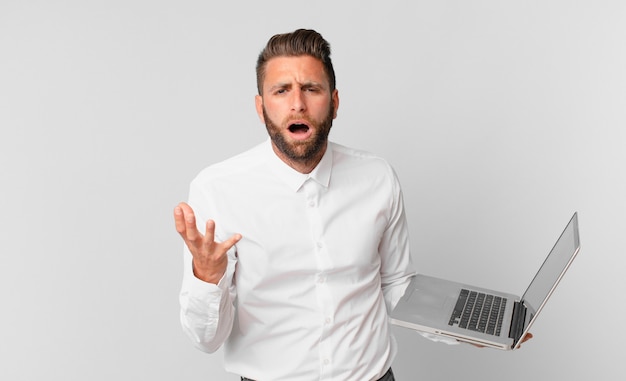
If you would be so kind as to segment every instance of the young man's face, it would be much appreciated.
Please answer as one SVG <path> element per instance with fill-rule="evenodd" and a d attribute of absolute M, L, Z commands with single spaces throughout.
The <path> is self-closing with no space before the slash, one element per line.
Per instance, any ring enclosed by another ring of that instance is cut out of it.
<path fill-rule="evenodd" d="M 307 55 L 292 57 L 274 57 L 267 62 L 261 96 L 256 96 L 256 107 L 259 117 L 265 123 L 275 151 L 279 157 L 289 164 L 317 164 L 325 152 L 328 135 L 335 117 L 339 102 L 337 90 L 330 91 L 328 78 L 321 62 L 317 59 Z"/>

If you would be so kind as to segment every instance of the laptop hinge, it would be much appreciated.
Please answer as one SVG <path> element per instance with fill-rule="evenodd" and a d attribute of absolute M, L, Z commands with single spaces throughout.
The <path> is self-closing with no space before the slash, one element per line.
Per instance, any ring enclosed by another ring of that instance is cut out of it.
<path fill-rule="evenodd" d="M 527 310 L 522 301 L 518 302 L 516 301 L 514 304 L 513 317 L 512 315 L 511 326 L 509 332 L 509 338 L 513 339 L 515 344 L 517 343 L 524 331 L 525 320 L 526 316 L 526 310 Z"/>

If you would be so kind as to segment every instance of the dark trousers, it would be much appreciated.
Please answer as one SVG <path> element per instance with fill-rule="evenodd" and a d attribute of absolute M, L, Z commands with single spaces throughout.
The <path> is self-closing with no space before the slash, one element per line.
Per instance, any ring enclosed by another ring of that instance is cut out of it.
<path fill-rule="evenodd" d="M 391 368 L 377 381 L 395 381 L 395 379 Z M 254 380 L 243 377 L 241 377 L 241 381 L 254 381 Z"/>

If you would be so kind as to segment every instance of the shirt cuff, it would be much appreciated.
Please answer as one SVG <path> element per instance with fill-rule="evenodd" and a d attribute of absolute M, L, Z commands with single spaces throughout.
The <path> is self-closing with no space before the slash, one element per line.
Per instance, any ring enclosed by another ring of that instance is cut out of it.
<path fill-rule="evenodd" d="M 187 285 L 186 289 L 190 295 L 197 299 L 214 298 L 221 298 L 222 293 L 227 290 L 226 280 L 224 275 L 217 285 L 212 283 L 206 282 L 196 277 L 192 274 L 187 281 Z"/>

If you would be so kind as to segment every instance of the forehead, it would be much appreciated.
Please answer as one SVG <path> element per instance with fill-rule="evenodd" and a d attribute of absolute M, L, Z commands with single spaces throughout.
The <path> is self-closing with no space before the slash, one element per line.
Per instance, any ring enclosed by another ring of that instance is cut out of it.
<path fill-rule="evenodd" d="M 267 61 L 265 72 L 264 85 L 270 85 L 283 82 L 289 83 L 294 82 L 302 83 L 309 82 L 313 82 L 328 85 L 328 79 L 322 63 L 319 59 L 306 55 L 301 56 L 283 56 L 275 57 Z"/>

